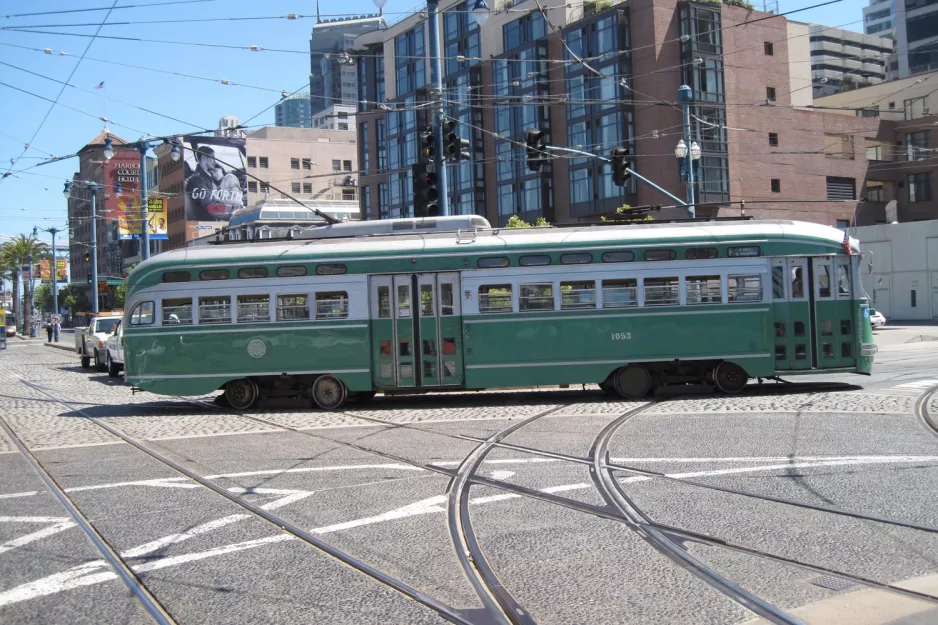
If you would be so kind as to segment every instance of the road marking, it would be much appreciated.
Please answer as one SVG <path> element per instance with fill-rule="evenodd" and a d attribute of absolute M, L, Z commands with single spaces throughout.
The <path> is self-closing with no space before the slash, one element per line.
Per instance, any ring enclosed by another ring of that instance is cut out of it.
<path fill-rule="evenodd" d="M 504 480 L 515 475 L 515 471 L 499 470 L 495 470 L 490 472 L 490 477 L 495 480 Z"/>
<path fill-rule="evenodd" d="M 36 523 L 51 524 L 44 528 L 19 537 L 0 544 L 0 554 L 7 552 L 35 541 L 48 537 L 75 526 L 76 525 L 72 520 L 67 517 L 46 517 L 42 516 L 34 517 L 21 517 L 1 516 L 0 523 Z"/>
<path fill-rule="evenodd" d="M 118 578 L 111 572 L 97 572 L 106 565 L 99 560 L 33 581 L 0 593 L 0 607 Z M 760 472 L 785 469 L 846 465 L 904 463 L 920 462 L 924 460 L 938 460 L 938 456 L 868 456 L 833 458 L 744 467 L 737 467 L 669 474 L 670 478 L 684 478 Z M 162 558 L 130 567 L 137 572 L 153 571 L 263 546 L 297 539 L 285 533 L 268 537 L 221 546 L 204 551 Z M 444 511 L 445 496 L 441 495 L 426 499 L 380 514 L 313 529 L 313 533 L 326 534 L 406 518 Z M 193 535 L 204 533 L 200 528 L 218 529 L 239 519 L 241 515 L 233 515 L 206 523 L 183 534 L 169 536 L 129 550 L 139 557 L 145 547 L 161 542 L 163 546 L 181 541 L 170 539 L 177 536 L 184 540 Z M 540 490 L 546 493 L 558 493 L 593 488 L 592 484 L 577 483 L 548 487 Z M 478 505 L 520 498 L 518 494 L 504 493 L 498 495 L 471 499 L 469 504 Z M 641 483 L 655 479 L 644 476 L 633 476 L 618 480 L 622 483 Z M 288 497 L 307 493 L 305 491 L 293 491 Z M 124 485 L 140 485 L 138 481 Z M 269 502 L 266 506 L 273 506 L 276 502 Z M 152 553 L 159 545 L 146 553 Z M 286 473 L 291 470 L 273 472 Z"/>
<path fill-rule="evenodd" d="M 938 385 L 938 379 L 928 379 L 924 380 L 921 380 L 909 382 L 891 387 L 893 389 L 920 390 L 926 390 L 934 386 Z"/>

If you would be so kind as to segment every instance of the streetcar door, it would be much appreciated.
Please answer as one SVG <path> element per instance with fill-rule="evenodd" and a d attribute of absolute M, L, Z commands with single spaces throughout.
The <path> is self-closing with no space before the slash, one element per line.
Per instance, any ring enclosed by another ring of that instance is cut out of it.
<path fill-rule="evenodd" d="M 812 282 L 813 310 L 814 317 L 816 354 L 817 368 L 832 368 L 838 366 L 837 350 L 838 346 L 837 334 L 839 330 L 834 265 L 833 259 L 829 257 L 812 258 L 812 268 L 813 278 Z"/>
<path fill-rule="evenodd" d="M 850 257 L 837 256 L 832 260 L 832 291 L 836 301 L 835 312 L 836 316 L 833 321 L 834 343 L 835 356 L 838 367 L 855 367 L 857 355 L 853 352 L 856 339 L 854 332 L 856 327 L 855 318 L 858 309 L 855 301 L 854 284 L 851 266 Z"/>
<path fill-rule="evenodd" d="M 459 298 L 459 274 L 455 272 L 442 273 L 372 276 L 370 286 L 370 315 L 372 326 L 372 356 L 374 385 L 378 388 L 424 388 L 463 384 L 461 313 Z"/>
<path fill-rule="evenodd" d="M 782 258 L 773 260 L 772 278 L 773 284 L 773 300 L 775 369 L 783 371 L 809 369 L 813 366 L 813 342 L 811 306 L 809 301 L 808 260 L 803 258 Z"/>
<path fill-rule="evenodd" d="M 455 271 L 446 273 L 420 274 L 415 277 L 420 295 L 420 308 L 419 323 L 417 327 L 420 350 L 420 361 L 418 385 L 422 387 L 461 385 L 463 380 L 462 363 L 462 333 L 461 322 L 459 274 Z"/>

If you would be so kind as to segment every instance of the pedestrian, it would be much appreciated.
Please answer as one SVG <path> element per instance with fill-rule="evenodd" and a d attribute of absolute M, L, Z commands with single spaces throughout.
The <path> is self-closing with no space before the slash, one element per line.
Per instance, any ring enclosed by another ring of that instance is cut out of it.
<path fill-rule="evenodd" d="M 48 338 L 47 342 L 51 343 L 52 341 L 53 331 L 53 327 L 52 323 L 48 323 L 45 327 L 47 332 L 47 336 Z"/>

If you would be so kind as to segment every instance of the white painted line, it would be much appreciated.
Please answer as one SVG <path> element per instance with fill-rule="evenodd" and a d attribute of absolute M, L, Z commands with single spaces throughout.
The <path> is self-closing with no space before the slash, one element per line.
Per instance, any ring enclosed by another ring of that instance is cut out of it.
<path fill-rule="evenodd" d="M 71 445 L 63 445 L 39 447 L 32 447 L 32 451 L 40 451 L 91 447 L 111 445 L 122 445 L 127 444 L 121 440 L 116 440 L 112 441 L 79 444 Z"/>
<path fill-rule="evenodd" d="M 499 470 L 495 470 L 490 472 L 490 477 L 495 480 L 504 480 L 515 475 L 515 471 Z"/>
<path fill-rule="evenodd" d="M 925 380 L 921 380 L 905 383 L 891 387 L 893 389 L 900 389 L 923 390 L 927 389 L 938 384 L 938 379 L 929 379 Z"/>
<path fill-rule="evenodd" d="M 0 499 L 26 497 L 38 495 L 38 491 L 27 491 L 23 492 L 3 494 L 0 494 Z"/>
<path fill-rule="evenodd" d="M 0 545 L 0 554 L 7 552 L 30 543 L 53 535 L 76 526 L 74 522 L 68 520 L 63 522 L 48 526 L 41 530 L 8 541 Z"/>
<path fill-rule="evenodd" d="M 0 516 L 0 523 L 63 523 L 72 520 L 68 517 L 25 516 Z"/>

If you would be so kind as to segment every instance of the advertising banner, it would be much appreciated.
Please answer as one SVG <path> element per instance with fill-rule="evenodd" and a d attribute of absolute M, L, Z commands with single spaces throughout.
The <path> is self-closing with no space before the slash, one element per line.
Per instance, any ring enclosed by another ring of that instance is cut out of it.
<path fill-rule="evenodd" d="M 164 240 L 168 239 L 167 230 L 167 224 L 168 222 L 166 210 L 166 198 L 148 198 L 148 222 L 149 238 L 152 240 Z"/>
<path fill-rule="evenodd" d="M 183 141 L 183 152 L 186 171 L 185 192 L 186 221 L 227 222 L 234 211 L 246 205 L 247 198 L 245 166 L 246 141 L 239 138 L 205 136 L 184 136 Z"/>
<path fill-rule="evenodd" d="M 139 239 L 141 235 L 141 215 L 139 199 L 136 195 L 125 193 L 117 196 L 117 206 L 116 210 L 118 234 L 117 239 L 122 240 L 132 240 Z"/>
<path fill-rule="evenodd" d="M 38 268 L 38 273 L 42 283 L 51 283 L 51 260 L 47 259 L 43 259 L 39 261 Z M 57 282 L 68 282 L 68 259 L 56 259 L 57 271 Z"/>

